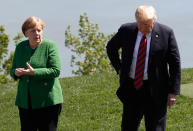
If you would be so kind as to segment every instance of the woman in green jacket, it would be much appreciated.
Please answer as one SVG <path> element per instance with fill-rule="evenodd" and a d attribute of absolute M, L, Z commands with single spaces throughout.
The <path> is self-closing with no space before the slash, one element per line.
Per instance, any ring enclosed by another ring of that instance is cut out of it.
<path fill-rule="evenodd" d="M 21 126 L 21 131 L 56 131 L 57 129 L 58 117 L 61 111 L 63 99 L 61 86 L 59 82 L 58 77 L 60 73 L 61 68 L 58 50 L 55 43 L 49 40 L 43 39 L 42 36 L 44 26 L 44 22 L 40 18 L 34 17 L 30 17 L 22 24 L 22 33 L 29 39 L 18 43 L 16 47 L 12 65 L 11 75 L 15 80 L 19 79 L 19 81 L 17 93 L 16 100 L 15 104 L 18 106 Z"/>

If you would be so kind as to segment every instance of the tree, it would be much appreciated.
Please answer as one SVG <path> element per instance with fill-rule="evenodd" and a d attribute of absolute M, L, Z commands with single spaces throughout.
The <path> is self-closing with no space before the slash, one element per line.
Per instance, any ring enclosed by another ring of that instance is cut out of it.
<path fill-rule="evenodd" d="M 99 32 L 99 28 L 97 24 L 92 24 L 89 20 L 86 13 L 82 14 L 84 15 L 80 15 L 79 25 L 78 36 L 72 34 L 71 31 L 71 26 L 69 25 L 66 30 L 65 33 L 65 46 L 70 49 L 73 53 L 74 52 L 71 59 L 71 65 L 72 67 L 76 66 L 79 68 L 71 73 L 78 75 L 83 75 L 92 74 L 98 72 L 111 72 L 112 70 L 111 66 L 109 65 L 110 61 L 107 57 L 106 50 L 106 45 L 107 41 L 111 38 L 113 34 L 112 34 L 105 36 L 105 34 L 101 32 Z"/>
<path fill-rule="evenodd" d="M 4 33 L 5 32 L 5 28 L 2 24 L 0 27 L 0 83 L 5 83 L 9 80 L 8 79 L 3 73 L 4 69 L 3 71 L 3 66 L 2 66 L 4 62 L 4 60 L 8 53 L 8 48 L 7 50 L 9 42 L 9 38 L 8 34 Z"/>
<path fill-rule="evenodd" d="M 15 43 L 17 43 L 23 40 L 24 36 L 23 33 L 19 32 L 13 39 Z"/>
<path fill-rule="evenodd" d="M 8 53 L 8 45 L 10 41 L 9 36 L 9 35 L 5 33 L 5 28 L 2 24 L 0 27 L 0 83 L 6 83 L 11 80 L 10 79 L 9 76 L 8 78 L 10 71 L 13 58 L 14 52 L 11 52 L 9 56 L 10 57 L 7 57 Z M 21 33 L 18 33 L 18 34 L 14 39 L 15 42 L 19 42 L 23 37 Z"/>
<path fill-rule="evenodd" d="M 12 62 L 14 54 L 14 51 L 11 51 L 10 54 L 9 58 L 4 61 L 3 66 L 4 71 L 4 75 L 7 76 L 10 74 L 11 66 L 12 66 Z M 23 40 L 24 37 L 23 32 L 22 34 L 21 32 L 17 34 L 13 39 L 15 43 L 17 43 Z"/>

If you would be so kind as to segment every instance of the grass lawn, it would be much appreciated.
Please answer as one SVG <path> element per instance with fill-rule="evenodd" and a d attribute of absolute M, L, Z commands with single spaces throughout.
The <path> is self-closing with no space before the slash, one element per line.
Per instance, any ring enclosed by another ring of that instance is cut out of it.
<path fill-rule="evenodd" d="M 121 117 L 122 109 L 122 105 L 116 96 L 115 93 L 118 86 L 118 76 L 115 74 L 96 74 L 92 76 L 84 76 L 78 77 L 64 78 L 60 79 L 63 90 L 64 101 L 61 115 L 60 115 L 58 131 L 120 131 Z M 0 131 L 19 131 L 20 124 L 19 123 L 19 119 L 17 107 L 14 105 L 16 90 L 16 85 L 10 83 L 0 87 Z M 180 95 L 176 104 L 172 108 L 168 109 L 167 127 L 167 131 L 193 131 L 193 99 L 185 96 Z M 184 84 L 190 82 L 191 80 L 189 76 L 186 77 L 190 80 L 183 80 Z M 144 131 L 144 122 L 141 123 L 140 131 Z M 181 89 L 184 89 L 190 86 L 186 86 Z"/>
<path fill-rule="evenodd" d="M 185 96 L 187 96 L 191 98 L 193 98 L 193 83 L 189 83 L 187 84 L 183 84 L 181 87 L 181 94 Z"/>

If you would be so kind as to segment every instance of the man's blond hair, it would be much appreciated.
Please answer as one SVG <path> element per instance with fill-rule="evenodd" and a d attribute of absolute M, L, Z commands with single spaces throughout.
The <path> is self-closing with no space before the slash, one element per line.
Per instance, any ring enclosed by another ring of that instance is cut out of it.
<path fill-rule="evenodd" d="M 136 10 L 135 15 L 135 17 L 137 21 L 140 20 L 150 20 L 148 19 L 156 20 L 157 18 L 155 9 L 151 6 L 145 5 L 141 5 L 143 6 L 139 6 Z"/>

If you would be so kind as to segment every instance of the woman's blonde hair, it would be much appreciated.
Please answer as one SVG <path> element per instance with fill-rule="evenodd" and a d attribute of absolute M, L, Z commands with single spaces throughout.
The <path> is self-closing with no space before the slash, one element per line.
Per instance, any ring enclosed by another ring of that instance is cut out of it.
<path fill-rule="evenodd" d="M 28 29 L 33 28 L 38 24 L 40 24 L 43 30 L 44 26 L 44 23 L 40 18 L 33 16 L 31 17 L 30 17 L 27 19 L 25 21 L 22 26 L 22 31 L 25 36 L 25 33 Z"/>

